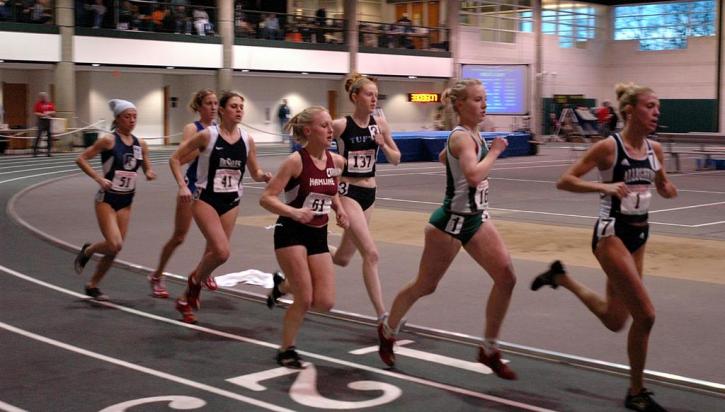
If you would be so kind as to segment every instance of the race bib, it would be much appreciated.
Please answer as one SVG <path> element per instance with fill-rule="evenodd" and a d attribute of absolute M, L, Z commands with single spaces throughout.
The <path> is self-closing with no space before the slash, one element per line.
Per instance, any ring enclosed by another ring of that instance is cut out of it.
<path fill-rule="evenodd" d="M 462 230 L 465 219 L 463 216 L 454 215 L 452 214 L 447 223 L 444 231 L 452 235 L 456 235 L 460 234 L 461 230 Z"/>
<path fill-rule="evenodd" d="M 615 233 L 615 218 L 600 218 L 597 222 L 596 232 L 598 238 L 603 238 L 613 236 Z"/>
<path fill-rule="evenodd" d="M 239 192 L 239 185 L 241 178 L 241 171 L 237 169 L 217 169 L 214 178 L 214 193 L 220 193 Z"/>
<path fill-rule="evenodd" d="M 139 160 L 143 160 L 142 150 L 141 146 L 134 145 L 133 148 L 133 154 L 135 159 Z"/>
<path fill-rule="evenodd" d="M 627 196 L 621 199 L 621 205 L 620 210 L 623 215 L 643 215 L 648 213 L 652 196 L 648 186 L 631 186 L 628 188 L 632 191 Z"/>
<path fill-rule="evenodd" d="M 376 152 L 374 149 L 353 151 L 348 152 L 348 171 L 352 172 L 363 173 L 372 171 L 375 164 L 376 158 Z"/>
<path fill-rule="evenodd" d="M 135 190 L 135 182 L 137 175 L 135 171 L 116 170 L 113 178 L 111 190 L 118 192 L 129 192 Z"/>
<path fill-rule="evenodd" d="M 346 182 L 340 182 L 338 186 L 338 193 L 343 196 L 347 195 L 348 193 L 349 188 L 349 184 Z"/>
<path fill-rule="evenodd" d="M 331 208 L 332 202 L 332 197 L 328 195 L 324 194 L 316 193 L 312 192 L 307 195 L 303 204 L 303 207 L 311 209 L 315 215 L 325 215 L 329 214 Z"/>
<path fill-rule="evenodd" d="M 488 206 L 488 199 L 489 183 L 488 179 L 481 181 L 476 188 L 474 199 L 477 209 L 478 210 L 485 210 Z"/>

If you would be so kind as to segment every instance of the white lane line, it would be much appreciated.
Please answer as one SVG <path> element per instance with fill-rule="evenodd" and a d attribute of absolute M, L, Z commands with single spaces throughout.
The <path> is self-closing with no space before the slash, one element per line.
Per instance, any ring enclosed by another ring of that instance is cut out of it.
<path fill-rule="evenodd" d="M 42 173 L 19 177 L 0 181 L 0 184 L 6 183 L 14 181 L 21 180 L 41 176 L 61 173 L 77 171 L 75 174 L 79 174 L 83 173 L 76 167 L 72 167 L 74 168 L 50 172 Z M 152 161 L 151 164 L 158 164 L 163 162 Z"/>
<path fill-rule="evenodd" d="M 706 223 L 694 225 L 692 227 L 696 228 L 703 227 L 712 226 L 714 225 L 725 224 L 725 220 L 723 221 L 719 221 Z"/>
<path fill-rule="evenodd" d="M 480 393 L 462 388 L 404 374 L 372 367 L 310 352 L 297 350 L 302 355 L 312 358 L 397 379 L 476 398 L 532 411 L 543 412 L 550 412 L 550 410 L 490 395 Z M 97 302 L 98 304 L 127 313 L 194 330 L 242 342 L 275 349 L 279 347 L 276 344 L 249 338 L 197 325 L 189 324 L 127 307 L 110 302 Z M 0 270 L 16 277 L 47 288 L 76 297 L 87 299 L 85 295 L 45 282 L 1 265 Z"/>
<path fill-rule="evenodd" d="M 47 344 L 69 351 L 143 373 L 180 384 L 184 385 L 255 406 L 272 411 L 285 412 L 289 412 L 293 410 L 241 395 L 235 393 L 198 382 L 160 371 L 115 358 L 85 349 L 21 329 L 0 321 L 0 327 L 6 330 L 26 337 Z"/>
<path fill-rule="evenodd" d="M 487 210 L 496 211 L 520 213 L 544 215 L 550 216 L 567 217 L 595 220 L 599 217 L 596 216 L 587 216 L 571 214 L 567 214 L 548 212 L 499 208 L 490 208 Z M 412 200 L 383 197 L 377 197 L 377 200 L 384 200 L 396 202 L 422 204 L 439 206 L 442 202 L 435 202 Z M 699 227 L 702 225 L 707 225 L 718 224 L 719 222 L 694 225 L 678 224 L 671 223 L 650 221 L 649 223 L 658 225 L 680 227 L 688 228 Z"/>
<path fill-rule="evenodd" d="M 420 360 L 469 371 L 486 375 L 490 375 L 494 372 L 489 368 L 481 363 L 468 361 L 409 348 L 404 346 L 415 342 L 411 340 L 400 340 L 395 342 L 396 348 L 395 352 L 396 356 L 405 356 Z M 363 355 L 378 352 L 378 346 L 371 346 L 349 351 L 348 353 L 356 355 Z M 501 360 L 505 363 L 509 362 L 506 360 Z"/>
<path fill-rule="evenodd" d="M 0 401 L 0 411 L 7 412 L 28 412 L 27 410 L 21 409 L 9 404 Z"/>
<path fill-rule="evenodd" d="M 674 208 L 664 209 L 652 211 L 649 212 L 650 214 L 655 213 L 674 211 L 681 210 L 696 208 L 713 206 L 725 204 L 725 201 L 721 202 L 716 202 L 712 203 L 695 205 L 679 207 Z"/>

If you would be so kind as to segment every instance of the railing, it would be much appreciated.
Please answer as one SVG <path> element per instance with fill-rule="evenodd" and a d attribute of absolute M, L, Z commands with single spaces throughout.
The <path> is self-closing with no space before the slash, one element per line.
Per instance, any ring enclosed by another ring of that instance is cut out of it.
<path fill-rule="evenodd" d="M 284 41 L 298 43 L 311 43 L 346 44 L 345 37 L 345 20 L 329 18 L 324 19 L 312 16 L 306 16 L 294 14 L 285 14 L 248 10 L 235 8 L 235 37 Z"/>
<path fill-rule="evenodd" d="M 54 2 L 51 0 L 0 0 L 0 21 L 37 24 L 54 24 Z"/>
<path fill-rule="evenodd" d="M 81 27 L 104 28 L 111 29 L 183 34 L 204 36 L 215 35 L 216 31 L 217 12 L 215 7 L 199 6 L 191 6 L 185 1 L 162 2 L 143 0 L 113 0 L 113 6 L 109 8 L 103 7 L 103 0 L 97 0 L 94 5 L 86 5 L 82 8 L 76 7 L 76 26 Z"/>
<path fill-rule="evenodd" d="M 376 48 L 387 48 L 449 51 L 449 44 L 448 40 L 449 32 L 448 28 L 436 27 L 415 26 L 400 22 L 392 23 L 370 22 L 361 21 L 359 24 L 359 44 L 361 47 Z"/>

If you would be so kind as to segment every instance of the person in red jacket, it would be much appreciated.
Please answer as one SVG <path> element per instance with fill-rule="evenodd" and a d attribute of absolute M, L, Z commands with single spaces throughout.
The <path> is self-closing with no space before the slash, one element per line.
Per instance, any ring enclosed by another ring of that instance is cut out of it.
<path fill-rule="evenodd" d="M 48 94 L 42 91 L 39 95 L 39 100 L 35 103 L 34 112 L 38 119 L 37 126 L 37 136 L 33 148 L 33 157 L 37 156 L 38 152 L 38 148 L 43 132 L 45 132 L 47 136 L 47 156 L 51 156 L 52 143 L 51 124 L 51 118 L 55 113 L 55 106 L 49 99 Z"/>

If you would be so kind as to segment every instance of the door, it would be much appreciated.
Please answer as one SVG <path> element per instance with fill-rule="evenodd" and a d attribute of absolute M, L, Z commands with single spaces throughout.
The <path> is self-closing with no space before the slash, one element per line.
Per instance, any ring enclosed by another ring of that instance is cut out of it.
<path fill-rule="evenodd" d="M 170 106 L 170 86 L 164 86 L 163 93 L 163 136 L 164 134 L 163 143 L 164 145 L 168 145 L 170 143 L 169 139 L 170 131 Z M 152 142 L 152 144 L 156 144 L 156 142 Z"/>
<path fill-rule="evenodd" d="M 27 84 L 23 84 L 7 83 L 3 82 L 2 86 L 3 94 L 4 122 L 11 128 L 28 128 L 34 125 L 28 125 L 28 88 Z"/>

